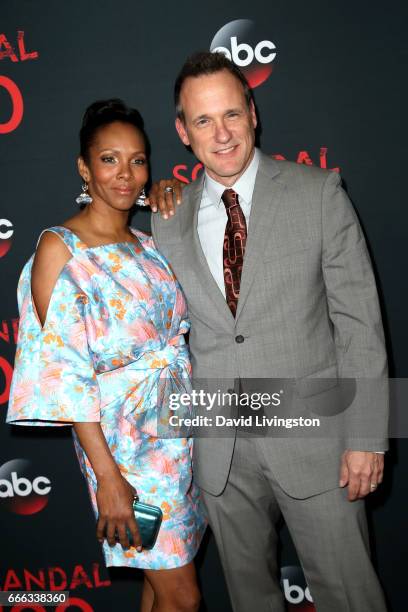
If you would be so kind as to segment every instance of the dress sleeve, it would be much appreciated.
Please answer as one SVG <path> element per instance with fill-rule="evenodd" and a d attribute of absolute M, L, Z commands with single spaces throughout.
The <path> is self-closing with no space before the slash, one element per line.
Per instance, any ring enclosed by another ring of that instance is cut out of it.
<path fill-rule="evenodd" d="M 100 418 L 100 396 L 98 383 L 87 341 L 88 298 L 78 278 L 78 273 L 74 274 L 72 260 L 70 260 L 63 269 L 56 283 L 50 301 L 44 326 L 40 324 L 31 295 L 31 267 L 30 262 L 23 271 L 19 284 L 18 297 L 20 316 L 19 330 L 14 372 L 11 387 L 7 422 L 22 425 L 68 425 L 74 422 L 98 422 Z"/>

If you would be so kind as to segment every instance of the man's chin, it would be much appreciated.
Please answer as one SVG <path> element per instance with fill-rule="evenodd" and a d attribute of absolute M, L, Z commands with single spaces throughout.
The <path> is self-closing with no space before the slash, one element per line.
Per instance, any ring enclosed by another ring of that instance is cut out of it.
<path fill-rule="evenodd" d="M 221 178 L 230 178 L 235 176 L 241 173 L 243 169 L 244 165 L 243 163 L 239 164 L 235 163 L 234 164 L 230 163 L 225 163 L 223 164 L 218 164 L 211 169 L 211 173 Z"/>
<path fill-rule="evenodd" d="M 224 159 L 214 158 L 211 159 L 212 164 L 212 168 L 207 167 L 207 170 L 211 170 L 210 174 L 216 175 L 222 179 L 226 179 L 235 177 L 239 177 L 245 170 L 248 165 L 250 160 L 253 157 L 251 156 L 247 159 L 241 159 L 242 153 L 240 151 L 240 159 L 236 154 Z"/>

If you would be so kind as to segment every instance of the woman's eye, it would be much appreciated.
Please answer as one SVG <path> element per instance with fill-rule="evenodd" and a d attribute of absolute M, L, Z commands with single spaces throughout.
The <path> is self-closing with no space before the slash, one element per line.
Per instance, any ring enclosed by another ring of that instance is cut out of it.
<path fill-rule="evenodd" d="M 146 159 L 142 158 L 137 158 L 139 159 L 135 159 L 134 162 L 135 165 L 144 165 L 146 163 Z"/>
<path fill-rule="evenodd" d="M 113 163 L 115 161 L 114 157 L 110 156 L 104 156 L 101 158 L 102 162 L 107 163 Z"/>

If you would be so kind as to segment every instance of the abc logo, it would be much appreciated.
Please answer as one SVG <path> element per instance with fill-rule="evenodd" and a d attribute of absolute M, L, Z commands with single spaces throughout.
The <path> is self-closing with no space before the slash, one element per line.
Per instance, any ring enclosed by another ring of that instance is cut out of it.
<path fill-rule="evenodd" d="M 272 72 L 272 63 L 275 59 L 277 54 L 275 45 L 271 40 L 261 38 L 255 28 L 255 24 L 250 20 L 239 19 L 231 22 L 222 27 L 213 38 L 210 48 L 211 52 L 222 52 L 240 68 L 245 76 L 251 88 L 255 88 L 266 80 Z"/>
<path fill-rule="evenodd" d="M 13 224 L 9 220 L 5 219 L 0 219 L 0 258 L 7 254 L 11 247 L 12 242 L 11 239 L 14 233 Z"/>
<path fill-rule="evenodd" d="M 48 503 L 48 495 L 51 490 L 51 482 L 47 477 L 36 474 L 30 462 L 24 459 L 15 459 L 3 464 L 0 468 L 0 506 L 12 512 L 23 515 L 27 515 L 36 513 L 43 509 Z"/>
<path fill-rule="evenodd" d="M 315 610 L 309 588 L 306 583 L 303 573 L 300 567 L 294 566 L 281 567 L 281 585 L 285 599 L 288 605 L 288 610 L 292 612 L 314 612 Z"/>

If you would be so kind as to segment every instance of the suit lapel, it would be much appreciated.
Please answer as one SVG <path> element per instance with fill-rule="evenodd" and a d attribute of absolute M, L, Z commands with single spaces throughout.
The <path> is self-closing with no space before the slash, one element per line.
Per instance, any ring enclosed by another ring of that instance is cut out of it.
<path fill-rule="evenodd" d="M 187 237 L 186 243 L 192 245 L 192 257 L 191 262 L 199 281 L 204 287 L 205 291 L 211 299 L 219 312 L 223 317 L 229 326 L 234 325 L 234 318 L 229 308 L 223 295 L 213 277 L 202 249 L 197 229 L 198 223 L 198 215 L 201 201 L 204 182 L 204 173 L 201 178 L 197 179 L 191 188 L 189 196 L 189 203 L 185 206 L 189 213 L 184 216 L 184 226 L 182 229 L 182 235 Z"/>
<path fill-rule="evenodd" d="M 259 265 L 267 243 L 271 238 L 274 218 L 279 205 L 282 193 L 283 185 L 279 180 L 279 170 L 277 164 L 270 158 L 261 154 L 258 170 L 255 183 L 250 216 L 249 228 L 240 287 L 240 296 L 238 301 L 236 319 L 240 316 L 255 277 L 256 271 Z"/>

